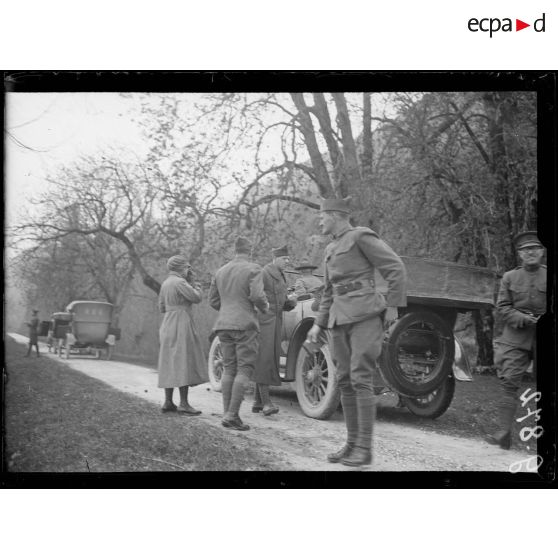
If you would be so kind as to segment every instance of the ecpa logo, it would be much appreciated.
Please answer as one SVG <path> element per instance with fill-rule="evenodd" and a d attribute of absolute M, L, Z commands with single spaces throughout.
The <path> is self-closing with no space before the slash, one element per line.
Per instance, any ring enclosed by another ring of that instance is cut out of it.
<path fill-rule="evenodd" d="M 515 21 L 515 30 L 513 27 L 512 18 L 480 18 L 482 19 L 472 18 L 468 20 L 468 29 L 472 32 L 488 32 L 490 39 L 495 32 L 507 32 L 520 31 L 529 27 L 532 25 L 516 18 Z M 545 32 L 545 12 L 542 16 L 534 21 L 532 27 L 535 32 Z"/>

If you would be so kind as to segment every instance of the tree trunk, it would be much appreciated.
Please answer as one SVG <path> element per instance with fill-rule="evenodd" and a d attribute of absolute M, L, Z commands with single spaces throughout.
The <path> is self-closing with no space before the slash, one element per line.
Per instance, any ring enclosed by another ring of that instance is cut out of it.
<path fill-rule="evenodd" d="M 325 197 L 332 197 L 334 192 L 329 175 L 318 146 L 309 110 L 302 93 L 292 93 L 291 97 L 298 111 L 298 118 L 300 126 L 315 174 L 318 188 L 321 195 Z"/>

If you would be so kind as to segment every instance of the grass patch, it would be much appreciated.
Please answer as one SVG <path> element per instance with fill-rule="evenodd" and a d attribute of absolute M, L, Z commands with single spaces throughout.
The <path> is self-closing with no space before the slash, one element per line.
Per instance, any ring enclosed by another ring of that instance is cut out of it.
<path fill-rule="evenodd" d="M 63 363 L 46 358 L 23 358 L 26 348 L 7 337 L 5 341 L 6 380 L 5 385 L 5 466 L 9 472 L 124 472 L 157 471 L 224 471 L 273 470 L 273 463 L 259 452 L 257 444 L 237 435 L 232 435 L 197 418 L 161 413 L 157 405 L 119 391 L 101 382 L 71 369 Z"/>

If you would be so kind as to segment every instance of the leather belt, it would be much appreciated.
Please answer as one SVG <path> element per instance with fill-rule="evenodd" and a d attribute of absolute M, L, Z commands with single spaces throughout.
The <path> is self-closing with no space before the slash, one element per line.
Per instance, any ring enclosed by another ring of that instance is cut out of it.
<path fill-rule="evenodd" d="M 358 290 L 366 286 L 370 286 L 375 287 L 375 283 L 373 279 L 362 279 L 347 283 L 333 284 L 333 295 L 342 295 L 354 291 Z"/>

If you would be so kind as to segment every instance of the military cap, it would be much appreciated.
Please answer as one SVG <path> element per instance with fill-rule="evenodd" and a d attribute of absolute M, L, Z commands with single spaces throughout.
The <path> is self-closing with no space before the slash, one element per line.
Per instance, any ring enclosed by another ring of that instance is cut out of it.
<path fill-rule="evenodd" d="M 350 207 L 349 205 L 351 198 L 350 196 L 342 199 L 336 198 L 322 198 L 320 206 L 320 211 L 334 211 L 349 214 L 351 213 Z"/>
<path fill-rule="evenodd" d="M 188 261 L 184 256 L 180 255 L 176 255 L 169 258 L 167 262 L 167 270 L 175 272 L 180 272 L 188 266 Z"/>
<path fill-rule="evenodd" d="M 517 251 L 527 247 L 534 246 L 542 248 L 544 247 L 538 238 L 536 231 L 527 231 L 519 233 L 515 236 L 514 241 Z"/>
<path fill-rule="evenodd" d="M 244 237 L 240 236 L 235 239 L 234 249 L 236 253 L 250 253 L 252 246 L 251 242 L 246 238 Z"/>
<path fill-rule="evenodd" d="M 312 269 L 318 269 L 316 268 L 318 267 L 307 261 L 305 261 L 299 265 L 295 267 L 295 270 Z"/>
<path fill-rule="evenodd" d="M 277 257 L 281 257 L 288 256 L 288 249 L 287 245 L 285 245 L 279 248 L 273 249 L 272 250 L 272 255 L 274 258 Z"/>

